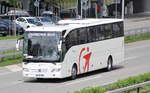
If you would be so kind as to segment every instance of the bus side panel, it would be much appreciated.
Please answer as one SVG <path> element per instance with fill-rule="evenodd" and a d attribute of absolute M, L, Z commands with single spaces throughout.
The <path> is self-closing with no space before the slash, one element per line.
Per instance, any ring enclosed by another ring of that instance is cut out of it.
<path fill-rule="evenodd" d="M 111 55 L 113 59 L 113 63 L 114 65 L 120 63 L 118 62 L 122 62 L 124 58 L 124 39 L 123 37 L 119 37 L 119 38 L 110 39 L 102 41 L 95 42 L 91 43 L 84 44 L 75 46 L 69 49 L 65 56 L 65 58 L 63 64 L 63 72 L 62 72 L 65 77 L 71 76 L 71 72 L 73 64 L 77 63 L 78 73 L 79 74 L 91 71 L 97 70 L 103 68 L 107 66 L 107 61 L 109 56 Z"/>
<path fill-rule="evenodd" d="M 114 46 L 116 46 L 111 49 L 112 51 L 111 52 L 113 59 L 113 65 L 120 64 L 118 63 L 123 62 L 124 58 L 124 37 L 120 37 L 115 39 L 111 42 L 115 42 L 111 45 Z"/>

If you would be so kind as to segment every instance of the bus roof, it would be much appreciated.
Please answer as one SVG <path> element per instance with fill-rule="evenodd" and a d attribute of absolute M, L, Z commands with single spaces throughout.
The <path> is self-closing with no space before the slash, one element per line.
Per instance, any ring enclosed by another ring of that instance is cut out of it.
<path fill-rule="evenodd" d="M 61 32 L 65 30 L 78 28 L 87 26 L 91 26 L 105 24 L 117 22 L 123 21 L 122 19 L 118 19 L 106 18 L 103 18 L 99 19 L 74 19 L 62 20 L 57 23 L 59 24 L 46 26 L 32 27 L 27 29 L 27 31 L 51 31 L 49 32 L 54 31 Z"/>

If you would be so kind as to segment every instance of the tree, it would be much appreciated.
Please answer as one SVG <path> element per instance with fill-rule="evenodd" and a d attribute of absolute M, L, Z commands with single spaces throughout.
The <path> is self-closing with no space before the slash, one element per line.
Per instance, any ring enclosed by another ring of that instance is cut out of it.
<path fill-rule="evenodd" d="M 16 8 L 21 8 L 22 6 L 22 0 L 8 0 L 8 4 L 9 3 L 12 5 Z"/>

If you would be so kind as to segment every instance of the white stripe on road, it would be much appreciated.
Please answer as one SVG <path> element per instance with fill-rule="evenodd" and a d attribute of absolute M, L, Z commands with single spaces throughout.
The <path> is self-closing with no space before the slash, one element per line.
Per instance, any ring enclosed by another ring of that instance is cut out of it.
<path fill-rule="evenodd" d="M 65 84 L 65 85 L 70 86 L 71 85 L 80 83 L 84 81 L 87 81 L 99 78 L 103 77 L 100 75 L 97 76 L 96 74 L 96 77 L 93 76 L 89 78 L 90 77 L 80 80 L 76 80 L 76 81 Z"/>
<path fill-rule="evenodd" d="M 143 48 L 147 48 L 150 47 L 150 45 L 146 45 L 148 44 L 140 46 L 138 46 L 129 48 L 125 48 L 125 50 L 131 51 L 129 50 L 135 50 Z"/>
<path fill-rule="evenodd" d="M 141 56 L 131 56 L 133 57 L 128 57 L 123 60 L 126 61 L 138 58 L 139 57 Z"/>

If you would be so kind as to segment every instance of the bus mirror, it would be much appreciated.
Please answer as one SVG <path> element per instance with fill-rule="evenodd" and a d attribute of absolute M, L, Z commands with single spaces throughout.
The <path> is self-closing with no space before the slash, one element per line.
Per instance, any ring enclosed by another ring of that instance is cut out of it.
<path fill-rule="evenodd" d="M 18 39 L 16 43 L 16 50 L 19 50 L 20 48 L 20 41 L 24 39 L 24 37 L 22 37 Z"/>

